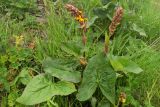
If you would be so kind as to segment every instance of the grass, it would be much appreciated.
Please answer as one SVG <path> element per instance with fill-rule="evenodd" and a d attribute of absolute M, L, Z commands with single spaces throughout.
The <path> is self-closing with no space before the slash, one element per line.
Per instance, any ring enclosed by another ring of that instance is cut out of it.
<path fill-rule="evenodd" d="M 156 1 L 158 0 L 145 0 L 147 1 L 141 0 L 135 0 L 133 1 L 122 1 L 122 4 L 126 10 L 126 13 L 129 15 L 126 15 L 126 21 L 127 19 L 130 24 L 136 23 L 139 27 L 143 28 L 146 33 L 148 37 L 145 39 L 147 42 L 151 42 L 155 40 L 154 39 L 158 38 L 160 34 L 160 30 L 156 28 L 159 28 L 160 26 L 160 24 L 158 20 L 160 20 L 160 13 L 158 12 L 159 10 L 159 6 L 158 8 L 159 2 Z"/>
<path fill-rule="evenodd" d="M 153 106 L 158 107 L 160 103 L 159 102 L 159 92 L 158 90 L 160 89 L 159 84 L 159 78 L 160 74 L 159 67 L 160 61 L 159 52 L 157 52 L 149 48 L 145 48 L 147 49 L 143 50 L 143 54 L 141 54 L 137 55 L 137 58 L 134 58 L 139 65 L 143 68 L 144 72 L 140 75 L 135 78 L 133 82 L 133 86 L 136 91 L 136 93 L 139 93 L 139 98 L 137 99 L 142 101 L 144 100 L 143 104 L 150 105 L 152 104 Z M 156 100 L 156 104 L 155 102 Z"/>

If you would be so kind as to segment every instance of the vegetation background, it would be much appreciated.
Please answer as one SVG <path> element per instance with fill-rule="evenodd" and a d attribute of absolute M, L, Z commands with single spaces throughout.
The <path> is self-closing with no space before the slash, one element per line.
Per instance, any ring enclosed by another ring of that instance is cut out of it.
<path fill-rule="evenodd" d="M 110 54 L 121 56 L 126 56 L 131 60 L 135 62 L 139 67 L 143 69 L 143 72 L 136 74 L 130 74 L 119 79 L 117 83 L 116 94 L 116 100 L 118 103 L 119 93 L 123 91 L 126 93 L 126 101 L 123 107 L 160 107 L 160 50 L 160 4 L 159 0 L 1 0 L 0 3 L 0 107 L 27 107 L 27 106 L 16 101 L 22 94 L 26 86 L 36 75 L 45 73 L 45 66 L 57 66 L 64 70 L 71 68 L 82 73 L 84 69 L 79 62 L 79 59 L 85 51 L 87 61 L 88 60 L 103 50 L 105 39 L 105 32 L 108 32 L 108 28 L 112 20 L 115 11 L 118 6 L 122 6 L 124 10 L 123 18 L 114 35 L 114 39 L 111 37 L 110 46 Z M 98 87 L 92 97 L 86 101 L 80 101 L 76 99 L 76 92 L 72 93 L 73 90 L 67 90 L 69 96 L 54 96 L 50 99 L 38 104 L 32 105 L 30 106 L 41 107 L 112 107 L 112 105 L 109 106 L 107 101 Z M 81 10 L 87 19 L 87 26 L 88 30 L 86 34 L 87 38 L 87 43 L 84 49 L 81 39 L 81 33 L 80 26 L 66 9 L 64 6 L 67 3 L 72 4 Z M 48 57 L 52 58 L 56 62 L 45 62 Z M 78 88 L 79 84 L 75 82 L 75 87 Z M 56 65 L 57 62 L 62 64 L 63 66 Z M 52 78 L 54 82 L 59 80 L 54 78 Z M 60 94 L 64 95 L 63 90 Z M 77 80 L 78 76 L 75 80 Z"/>

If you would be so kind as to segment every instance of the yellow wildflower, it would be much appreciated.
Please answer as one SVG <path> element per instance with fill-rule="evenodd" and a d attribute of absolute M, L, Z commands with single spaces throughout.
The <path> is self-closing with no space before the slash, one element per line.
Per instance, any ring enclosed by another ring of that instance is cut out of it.
<path fill-rule="evenodd" d="M 123 92 L 121 92 L 119 98 L 119 102 L 124 103 L 126 102 L 126 94 Z"/>
<path fill-rule="evenodd" d="M 120 102 L 125 103 L 126 101 L 126 99 L 124 98 L 120 100 L 122 101 Z"/>
<path fill-rule="evenodd" d="M 77 15 L 79 16 L 75 17 L 76 20 L 80 22 L 80 23 L 85 21 L 84 17 L 83 19 L 81 15 Z"/>
<path fill-rule="evenodd" d="M 17 36 L 15 37 L 15 41 L 16 47 L 23 44 L 24 40 L 23 42 L 24 38 L 21 34 L 21 36 Z"/>

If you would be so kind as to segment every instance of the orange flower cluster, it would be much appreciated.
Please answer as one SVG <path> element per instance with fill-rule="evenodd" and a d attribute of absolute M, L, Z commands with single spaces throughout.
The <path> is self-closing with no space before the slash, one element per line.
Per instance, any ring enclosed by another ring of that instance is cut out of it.
<path fill-rule="evenodd" d="M 70 4 L 66 4 L 65 7 L 67 10 L 71 12 L 71 14 L 75 17 L 75 21 L 76 19 L 80 24 L 82 29 L 83 27 L 84 29 L 86 22 L 85 24 L 86 20 L 86 19 L 83 14 L 82 11 L 81 11 L 77 8 Z"/>
<path fill-rule="evenodd" d="M 126 94 L 123 92 L 121 92 L 119 98 L 118 107 L 122 107 L 126 101 Z"/>
<path fill-rule="evenodd" d="M 81 65 L 86 66 L 87 65 L 87 61 L 84 57 L 80 57 L 80 60 L 79 61 Z"/>
<path fill-rule="evenodd" d="M 75 18 L 75 21 L 76 19 L 79 23 L 83 32 L 81 33 L 83 33 L 82 40 L 82 41 L 85 46 L 87 39 L 87 38 L 85 34 L 86 32 L 86 22 L 87 20 L 84 16 L 82 12 L 83 11 L 81 11 L 77 8 L 74 6 L 70 4 L 66 4 L 65 7 L 67 10 L 71 12 L 72 16 L 76 17 Z"/>
<path fill-rule="evenodd" d="M 126 94 L 123 92 L 121 92 L 119 97 L 119 101 L 123 103 L 127 102 L 126 101 Z"/>
<path fill-rule="evenodd" d="M 112 22 L 109 27 L 109 36 L 111 37 L 114 33 L 116 29 L 117 26 L 119 25 L 123 15 L 123 8 L 122 7 L 118 7 L 116 10 L 116 11 L 112 20 Z"/>

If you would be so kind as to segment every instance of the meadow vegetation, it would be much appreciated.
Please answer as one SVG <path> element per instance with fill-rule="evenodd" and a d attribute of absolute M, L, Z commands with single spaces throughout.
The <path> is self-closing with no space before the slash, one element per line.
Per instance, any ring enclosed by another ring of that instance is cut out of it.
<path fill-rule="evenodd" d="M 160 50 L 160 5 L 159 0 L 1 0 L 0 5 L 0 107 L 160 107 Z"/>

